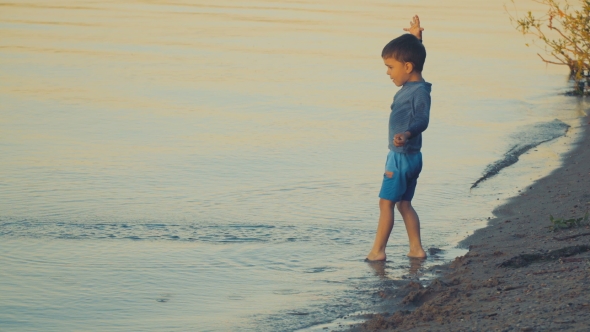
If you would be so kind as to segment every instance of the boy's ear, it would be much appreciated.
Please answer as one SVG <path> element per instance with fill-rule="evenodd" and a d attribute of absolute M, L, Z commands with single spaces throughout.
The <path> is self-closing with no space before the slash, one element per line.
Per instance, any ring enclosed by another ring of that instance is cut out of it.
<path fill-rule="evenodd" d="M 404 65 L 406 73 L 410 74 L 411 73 L 413 72 L 414 68 L 414 64 L 410 62 L 405 62 Z"/>

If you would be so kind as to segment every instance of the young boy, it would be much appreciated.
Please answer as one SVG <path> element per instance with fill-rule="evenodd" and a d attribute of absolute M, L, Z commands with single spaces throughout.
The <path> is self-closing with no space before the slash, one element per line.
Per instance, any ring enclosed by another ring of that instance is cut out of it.
<path fill-rule="evenodd" d="M 418 216 L 411 203 L 422 166 L 422 155 L 420 151 L 422 143 L 422 132 L 428 127 L 431 100 L 430 96 L 431 84 L 426 82 L 422 77 L 422 71 L 426 56 L 426 52 L 422 42 L 422 29 L 420 25 L 419 17 L 415 16 L 411 23 L 411 27 L 403 30 L 410 32 L 392 40 L 383 48 L 382 57 L 387 69 L 387 73 L 395 85 L 402 87 L 395 95 L 389 120 L 389 152 L 386 160 L 384 177 L 379 197 L 380 216 L 376 235 L 373 247 L 365 261 L 386 261 L 385 249 L 394 223 L 394 207 L 396 206 L 402 217 L 407 230 L 410 246 L 409 257 L 424 258 L 426 254 L 422 247 L 420 233 L 420 224 Z"/>

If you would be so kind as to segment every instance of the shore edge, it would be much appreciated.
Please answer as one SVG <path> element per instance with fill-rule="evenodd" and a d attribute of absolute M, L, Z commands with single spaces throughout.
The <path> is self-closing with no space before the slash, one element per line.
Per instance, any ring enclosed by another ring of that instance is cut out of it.
<path fill-rule="evenodd" d="M 559 330 L 584 331 L 590 324 L 590 257 L 590 228 L 586 225 L 551 232 L 550 215 L 563 220 L 583 218 L 590 209 L 590 115 L 581 118 L 580 138 L 563 158 L 563 165 L 547 176 L 536 181 L 528 188 L 493 211 L 495 217 L 487 225 L 462 241 L 461 245 L 470 248 L 468 253 L 445 265 L 434 267 L 442 273 L 426 287 L 417 282 L 409 282 L 388 294 L 386 300 L 398 311 L 374 315 L 365 322 L 352 327 L 351 331 L 385 331 L 389 330 L 412 331 L 550 331 Z"/>

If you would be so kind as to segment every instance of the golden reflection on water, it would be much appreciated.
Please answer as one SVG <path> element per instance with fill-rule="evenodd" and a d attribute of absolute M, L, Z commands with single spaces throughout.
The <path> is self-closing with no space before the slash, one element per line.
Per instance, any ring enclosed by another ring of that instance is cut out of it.
<path fill-rule="evenodd" d="M 545 67 L 509 24 L 500 1 L 284 1 L 31 1 L 0 2 L 0 220 L 8 219 L 3 230 L 24 236 L 13 239 L 1 261 L 20 269 L 1 269 L 0 289 L 10 289 L 12 305 L 24 297 L 41 307 L 55 299 L 60 291 L 82 302 L 83 292 L 58 283 L 54 291 L 39 297 L 12 286 L 48 282 L 26 274 L 39 268 L 34 262 L 22 265 L 29 255 L 59 259 L 62 252 L 95 255 L 106 241 L 116 241 L 118 250 L 106 250 L 117 271 L 124 271 L 135 249 L 141 260 L 131 273 L 120 272 L 127 281 L 137 275 L 147 275 L 126 301 L 129 316 L 141 314 L 146 284 L 168 282 L 167 263 L 184 262 L 173 274 L 174 284 L 160 289 L 162 293 L 190 294 L 185 302 L 168 302 L 185 326 L 211 327 L 235 315 L 227 330 L 259 313 L 316 303 L 318 298 L 329 299 L 371 270 L 357 267 L 372 239 L 377 214 L 376 199 L 387 143 L 386 120 L 395 89 L 386 76 L 379 54 L 384 44 L 399 33 L 415 13 L 423 19 L 428 56 L 424 76 L 433 83 L 433 106 L 430 126 L 424 140 L 425 166 L 415 202 L 423 223 L 425 244 L 448 249 L 468 231 L 483 225 L 499 192 L 510 195 L 505 185 L 529 181 L 529 169 L 518 170 L 473 194 L 467 189 L 487 165 L 501 157 L 513 142 L 499 139 L 533 122 L 562 118 L 573 123 L 582 112 L 557 93 L 564 77 L 559 68 Z M 150 255 L 179 241 L 190 243 L 171 260 L 163 255 L 157 269 L 149 264 Z M 404 228 L 396 227 L 391 240 L 391 258 L 406 252 Z M 52 253 L 25 251 L 26 236 L 37 237 Z M 73 256 L 71 272 L 86 282 L 94 282 L 92 273 L 74 268 L 86 258 Z M 119 284 L 103 284 L 106 293 L 118 294 L 124 291 Z M 375 271 L 381 277 L 400 275 L 397 267 Z M 138 238 L 154 240 L 134 245 L 123 242 Z M 220 300 L 229 298 L 246 300 L 248 305 Z M 74 238 L 83 245 L 54 239 Z M 409 272 L 419 271 L 421 265 L 410 264 Z M 120 317 L 123 328 L 134 324 Z M 543 152 L 557 161 L 560 154 Z M 59 279 L 61 270 L 47 272 Z M 198 283 L 199 292 L 189 292 Z"/>

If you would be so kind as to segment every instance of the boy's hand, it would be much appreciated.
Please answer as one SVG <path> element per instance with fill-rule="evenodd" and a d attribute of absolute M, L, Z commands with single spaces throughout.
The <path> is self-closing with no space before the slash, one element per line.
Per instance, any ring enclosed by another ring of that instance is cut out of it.
<path fill-rule="evenodd" d="M 424 30 L 420 25 L 420 20 L 418 16 L 419 15 L 415 15 L 410 23 L 410 28 L 403 28 L 404 31 L 406 31 L 415 36 L 419 39 L 422 40 L 422 31 Z"/>
<path fill-rule="evenodd" d="M 393 141 L 394 146 L 397 147 L 401 147 L 405 145 L 408 141 L 411 135 L 410 132 L 406 131 L 407 132 L 395 134 Z"/>

